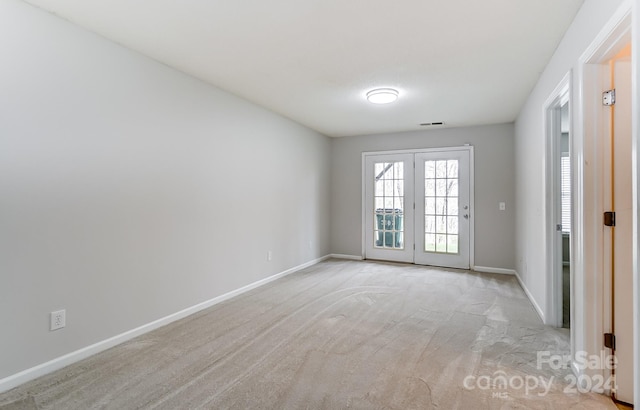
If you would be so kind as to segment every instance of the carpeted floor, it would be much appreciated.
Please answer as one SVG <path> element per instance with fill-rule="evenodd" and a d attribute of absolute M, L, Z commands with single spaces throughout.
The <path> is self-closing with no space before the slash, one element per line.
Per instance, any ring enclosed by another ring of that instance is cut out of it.
<path fill-rule="evenodd" d="M 553 370 L 546 365 L 536 366 L 537 351 L 568 354 L 568 330 L 544 327 L 514 277 L 389 263 L 329 260 L 176 322 L 0 395 L 0 409 L 198 409 L 514 409 L 518 408 L 547 409 L 616 409 L 612 402 L 602 395 L 563 392 L 571 386 L 564 379 L 570 374 L 568 370 Z M 508 381 L 506 390 L 500 381 Z M 544 386 L 551 381 L 549 392 Z"/>

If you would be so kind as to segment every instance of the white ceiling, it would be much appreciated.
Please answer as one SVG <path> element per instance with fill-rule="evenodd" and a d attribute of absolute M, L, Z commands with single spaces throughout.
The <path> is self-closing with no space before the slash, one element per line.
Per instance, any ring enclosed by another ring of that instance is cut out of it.
<path fill-rule="evenodd" d="M 179 0 L 27 0 L 32 3 L 116 42 L 175 68 L 270 109 L 329 136 L 345 136 L 421 129 L 419 123 L 443 121 L 449 126 L 458 126 L 512 122 L 584 0 Z M 400 99 L 395 104 L 378 106 L 366 102 L 365 92 L 375 87 L 395 87 L 401 92 Z"/>

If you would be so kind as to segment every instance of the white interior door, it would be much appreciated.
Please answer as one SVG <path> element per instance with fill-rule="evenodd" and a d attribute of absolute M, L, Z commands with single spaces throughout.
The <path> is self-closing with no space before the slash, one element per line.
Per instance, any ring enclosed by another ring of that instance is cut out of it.
<path fill-rule="evenodd" d="M 365 154 L 364 159 L 364 246 L 365 258 L 469 269 L 471 260 L 472 215 L 471 175 L 472 147 L 459 147 L 390 154 Z"/>
<path fill-rule="evenodd" d="M 414 235 L 413 228 L 414 200 L 413 193 L 414 189 L 413 154 L 392 154 L 388 155 L 369 155 L 365 157 L 365 174 L 364 178 L 365 190 L 365 258 L 404 262 L 413 262 Z"/>
<path fill-rule="evenodd" d="M 415 228 L 416 236 L 415 263 L 419 264 L 470 269 L 470 230 L 472 214 L 470 187 L 470 149 L 448 150 L 435 151 L 416 154 L 415 159 L 416 187 Z"/>
<path fill-rule="evenodd" d="M 616 339 L 615 355 L 618 359 L 615 371 L 617 388 L 615 394 L 616 399 L 630 404 L 634 404 L 634 371 L 633 367 L 634 359 L 633 292 L 633 257 L 632 250 L 633 240 L 632 233 L 633 211 L 632 186 L 631 89 L 631 58 L 614 59 L 613 71 L 616 93 L 616 102 L 613 108 L 612 164 L 613 180 L 613 209 L 616 214 L 616 224 L 612 229 L 613 243 L 613 326 Z"/>

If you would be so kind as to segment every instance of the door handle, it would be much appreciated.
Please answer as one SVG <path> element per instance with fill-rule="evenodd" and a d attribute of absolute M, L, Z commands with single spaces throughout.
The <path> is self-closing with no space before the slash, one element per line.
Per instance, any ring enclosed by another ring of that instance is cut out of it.
<path fill-rule="evenodd" d="M 469 219 L 469 215 L 468 214 L 464 214 L 463 216 L 465 219 Z"/>

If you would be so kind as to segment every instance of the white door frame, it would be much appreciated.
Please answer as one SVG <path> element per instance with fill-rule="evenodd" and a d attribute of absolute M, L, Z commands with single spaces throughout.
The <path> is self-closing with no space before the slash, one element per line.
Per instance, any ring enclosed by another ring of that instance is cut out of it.
<path fill-rule="evenodd" d="M 362 243 L 361 252 L 362 259 L 366 259 L 366 198 L 365 187 L 366 181 L 365 177 L 366 173 L 366 157 L 372 155 L 414 154 L 428 152 L 437 152 L 453 150 L 466 149 L 470 151 L 469 166 L 469 179 L 470 207 L 471 211 L 470 216 L 471 220 L 469 230 L 469 257 L 470 269 L 474 271 L 475 265 L 475 232 L 474 227 L 475 223 L 474 182 L 474 161 L 473 146 L 469 144 L 461 146 L 443 147 L 416 149 L 380 151 L 370 151 L 362 153 L 361 162 L 362 167 L 361 172 L 362 179 L 361 186 L 361 245 Z"/>
<path fill-rule="evenodd" d="M 606 167 L 609 171 L 612 189 L 607 192 L 610 199 L 609 210 L 616 212 L 616 228 L 605 228 L 612 237 L 612 256 L 614 261 L 611 284 L 613 289 L 612 296 L 612 322 L 617 345 L 614 352 L 620 364 L 615 370 L 618 387 L 615 398 L 624 402 L 633 403 L 633 365 L 631 359 L 633 355 L 633 308 L 631 303 L 632 293 L 632 222 L 633 216 L 631 210 L 633 203 L 632 195 L 631 142 L 631 65 L 629 59 L 617 56 L 609 66 L 612 83 L 609 88 L 616 88 L 616 105 L 608 109 L 614 122 L 613 129 L 613 139 L 610 144 L 611 148 Z"/>
<path fill-rule="evenodd" d="M 633 224 L 633 265 L 634 285 L 633 294 L 635 342 L 634 355 L 634 376 L 636 383 L 634 394 L 634 401 L 637 405 L 640 401 L 640 365 L 640 268 L 640 207 L 637 203 L 640 199 L 640 167 L 639 163 L 640 139 L 640 81 L 636 80 L 640 77 L 640 2 L 636 1 L 632 5 L 632 41 L 635 46 L 632 49 L 632 74 L 635 81 L 632 81 L 632 160 L 633 190 L 632 194 L 633 202 L 633 213 L 635 220 Z"/>
<path fill-rule="evenodd" d="M 608 117 L 601 101 L 601 94 L 608 80 L 601 64 L 612 58 L 620 47 L 631 41 L 632 15 L 632 0 L 625 0 L 619 8 L 578 61 L 577 72 L 572 85 L 576 92 L 574 115 L 572 148 L 574 154 L 572 183 L 574 187 L 572 246 L 575 276 L 574 292 L 575 300 L 571 331 L 572 356 L 579 352 L 585 352 L 590 355 L 599 355 L 604 350 L 603 335 L 611 327 L 611 276 L 604 273 L 610 265 L 603 254 L 607 239 L 603 226 L 603 214 L 606 210 L 604 176 L 606 172 L 602 152 L 609 152 L 608 142 L 602 139 L 602 129 L 608 125 Z M 634 278 L 636 285 L 634 297 L 636 333 L 638 322 L 638 260 L 638 218 L 634 208 Z M 606 380 L 610 375 L 610 371 L 605 369 L 580 369 L 574 361 L 571 367 L 575 374 L 589 376 L 602 375 Z M 633 199 L 636 205 L 638 197 L 638 179 L 634 183 Z M 639 366 L 638 347 L 636 342 L 635 366 L 637 379 Z M 634 142 L 638 137 L 637 119 L 635 115 Z M 634 144 L 632 155 L 637 166 L 637 148 Z M 636 386 L 636 403 L 638 399 L 638 386 Z M 637 111 L 637 100 L 633 109 Z M 637 167 L 633 172 L 637 177 Z"/>
<path fill-rule="evenodd" d="M 563 327 L 563 287 L 562 236 L 555 227 L 561 222 L 560 171 L 559 160 L 560 154 L 560 139 L 558 133 L 561 127 L 560 107 L 566 103 L 569 104 L 569 121 L 571 125 L 571 72 L 568 72 L 544 104 L 544 120 L 546 132 L 545 180 L 546 202 L 545 234 L 547 247 L 546 268 L 546 307 L 545 324 L 557 327 Z M 570 160 L 573 164 L 571 144 L 572 137 L 571 132 L 573 128 L 570 124 L 569 141 Z M 574 299 L 570 296 L 572 306 Z M 573 241 L 572 234 L 569 239 Z M 573 270 L 571 263 L 569 268 Z M 574 276 L 571 271 L 570 276 Z"/>

